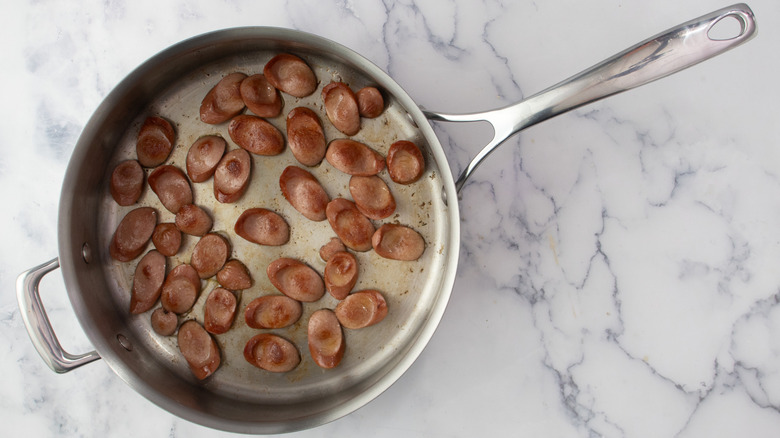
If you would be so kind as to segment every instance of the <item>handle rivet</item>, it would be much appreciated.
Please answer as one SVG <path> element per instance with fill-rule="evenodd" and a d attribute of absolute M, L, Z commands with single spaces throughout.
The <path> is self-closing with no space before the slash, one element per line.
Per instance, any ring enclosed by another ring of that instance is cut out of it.
<path fill-rule="evenodd" d="M 117 334 L 117 340 L 119 343 L 124 349 L 128 351 L 132 351 L 133 349 L 132 343 L 130 342 L 128 338 L 121 334 Z"/>
<path fill-rule="evenodd" d="M 91 263 L 92 259 L 92 252 L 91 247 L 88 243 L 84 243 L 82 246 L 82 250 L 81 252 L 83 260 L 88 264 Z"/>

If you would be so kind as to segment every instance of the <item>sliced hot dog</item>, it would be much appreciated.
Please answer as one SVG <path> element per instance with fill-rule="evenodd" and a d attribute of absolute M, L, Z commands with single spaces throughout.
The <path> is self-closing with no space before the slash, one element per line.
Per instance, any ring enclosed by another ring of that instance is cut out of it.
<path fill-rule="evenodd" d="M 422 175 L 425 169 L 425 165 L 423 156 L 417 145 L 409 141 L 401 140 L 392 144 L 388 151 L 387 160 L 388 173 L 393 181 L 400 184 L 410 184 L 417 181 Z"/>
<path fill-rule="evenodd" d="M 343 300 L 351 291 L 356 284 L 359 272 L 359 267 L 355 256 L 348 252 L 342 251 L 334 254 L 327 262 L 323 274 L 325 286 L 328 292 L 336 299 Z"/>
<path fill-rule="evenodd" d="M 322 126 L 318 116 L 315 112 L 308 108 L 304 107 L 297 107 L 290 111 L 287 116 L 287 139 L 288 145 L 294 157 L 302 164 L 309 166 L 314 166 L 320 163 L 325 155 L 327 145 Z"/>
<path fill-rule="evenodd" d="M 236 291 L 250 288 L 252 284 L 251 276 L 246 266 L 241 261 L 234 259 L 226 262 L 222 269 L 217 274 L 217 282 L 223 287 L 230 290 Z"/>
<path fill-rule="evenodd" d="M 295 97 L 304 97 L 313 93 L 317 87 L 317 80 L 314 73 L 304 60 L 294 55 L 286 53 L 283 53 L 276 56 L 267 62 L 264 68 L 263 73 L 267 80 L 276 88 Z"/>
<path fill-rule="evenodd" d="M 202 182 L 208 180 L 214 173 L 227 147 L 227 143 L 222 137 L 214 135 L 202 136 L 192 144 L 188 152 L 186 159 L 186 166 L 187 174 L 192 182 Z"/>
<path fill-rule="evenodd" d="M 151 326 L 156 333 L 162 336 L 169 336 L 176 332 L 178 324 L 178 318 L 176 314 L 168 311 L 161 307 L 156 309 L 155 309 L 151 316 Z"/>
<path fill-rule="evenodd" d="M 215 197 L 220 203 L 232 203 L 238 200 L 245 191 L 249 181 L 251 169 L 251 158 L 248 152 L 239 148 L 231 151 L 224 155 L 220 161 L 215 171 L 214 176 L 213 188 Z"/>
<path fill-rule="evenodd" d="M 249 241 L 261 245 L 278 246 L 288 243 L 290 232 L 287 222 L 278 214 L 270 210 L 262 208 L 250 208 L 243 212 L 237 220 L 234 229 L 237 235 Z"/>
<path fill-rule="evenodd" d="M 153 233 L 157 222 L 157 213 L 152 207 L 139 207 L 127 213 L 123 219 L 119 223 L 110 243 L 109 250 L 111 257 L 118 261 L 127 262 L 136 258 L 142 253 Z"/>
<path fill-rule="evenodd" d="M 385 166 L 385 162 L 382 155 L 360 142 L 348 139 L 338 139 L 330 142 L 329 146 L 326 153 L 326 160 L 333 166 L 339 170 L 350 175 L 369 176 L 379 173 Z"/>
<path fill-rule="evenodd" d="M 263 117 L 272 118 L 278 116 L 281 112 L 283 101 L 278 90 L 269 82 L 263 74 L 255 74 L 246 78 L 241 82 L 240 89 L 241 96 L 247 108 L 259 117 Z"/>
<path fill-rule="evenodd" d="M 360 116 L 368 118 L 375 118 L 382 114 L 384 107 L 384 100 L 381 93 L 377 88 L 368 86 L 360 89 L 356 94 Z"/>
<path fill-rule="evenodd" d="M 181 264 L 172 269 L 167 276 L 162 288 L 161 299 L 161 304 L 165 310 L 178 314 L 183 314 L 190 310 L 194 304 L 201 290 L 201 280 L 195 268 L 188 264 Z"/>
<path fill-rule="evenodd" d="M 274 329 L 287 327 L 297 322 L 302 314 L 302 306 L 300 302 L 284 295 L 267 295 L 252 300 L 247 306 L 245 312 L 245 320 L 247 325 L 252 328 L 259 329 Z"/>
<path fill-rule="evenodd" d="M 137 157 L 140 164 L 145 167 L 154 167 L 163 163 L 169 156 L 174 144 L 175 138 L 175 132 L 171 124 L 166 120 L 160 117 L 153 116 L 146 118 L 137 136 L 136 149 Z"/>
<path fill-rule="evenodd" d="M 239 113 L 244 109 L 244 103 L 241 97 L 240 90 L 240 84 L 248 76 L 242 73 L 237 72 L 229 74 L 219 81 L 207 94 L 202 101 L 200 108 L 200 118 L 204 123 L 213 124 L 220 124 L 230 119 Z"/>
<path fill-rule="evenodd" d="M 179 348 L 183 356 L 186 360 L 193 374 L 197 379 L 202 380 L 211 375 L 217 370 L 220 364 L 220 353 L 216 343 L 209 333 L 197 322 L 192 319 L 183 323 L 179 329 L 177 338 Z"/>
<path fill-rule="evenodd" d="M 244 358 L 251 364 L 262 369 L 273 372 L 287 372 L 297 367 L 300 362 L 300 354 L 294 344 L 279 336 L 267 333 L 264 333 L 253 336 L 247 343 L 244 349 Z"/>
<path fill-rule="evenodd" d="M 209 332 L 213 334 L 222 334 L 228 331 L 233 323 L 235 317 L 237 305 L 237 300 L 234 294 L 228 290 L 221 287 L 217 287 L 211 291 L 204 305 L 204 328 Z"/>
<path fill-rule="evenodd" d="M 363 252 L 371 249 L 371 239 L 375 230 L 374 226 L 369 219 L 364 216 L 357 208 L 353 202 L 343 198 L 337 198 L 328 203 L 326 210 L 326 214 L 329 222 L 332 228 L 344 245 L 353 250 Z"/>
<path fill-rule="evenodd" d="M 326 309 L 321 309 L 314 312 L 309 319 L 307 329 L 309 350 L 313 359 L 320 367 L 328 369 L 336 367 L 342 359 L 345 351 L 345 345 L 343 333 L 339 322 L 333 311 Z"/>
<path fill-rule="evenodd" d="M 389 217 L 396 210 L 396 202 L 388 186 L 378 175 L 368 176 L 351 176 L 349 183 L 349 190 L 358 210 L 370 219 L 380 220 Z"/>
<path fill-rule="evenodd" d="M 385 258 L 397 260 L 408 261 L 416 260 L 423 254 L 425 247 L 425 242 L 422 236 L 416 231 L 406 226 L 395 224 L 384 224 L 377 230 L 372 237 L 372 245 L 376 253 Z"/>
<path fill-rule="evenodd" d="M 360 117 L 357 99 L 350 87 L 344 83 L 340 82 L 333 82 L 324 87 L 321 94 L 327 117 L 336 128 L 343 133 L 350 136 L 357 134 L 360 129 Z"/>
<path fill-rule="evenodd" d="M 388 311 L 388 307 L 386 301 L 380 292 L 373 290 L 365 290 L 351 294 L 338 304 L 335 310 L 335 314 L 342 326 L 351 329 L 357 329 L 367 327 L 378 323 L 384 319 Z"/>
<path fill-rule="evenodd" d="M 337 252 L 342 251 L 346 251 L 346 247 L 344 245 L 338 237 L 333 237 L 325 244 L 320 248 L 319 253 L 320 257 L 326 262 Z"/>
<path fill-rule="evenodd" d="M 148 180 L 149 186 L 155 193 L 165 208 L 171 212 L 176 214 L 183 205 L 192 203 L 193 199 L 192 190 L 185 174 L 178 168 L 172 165 L 164 165 L 157 168 L 149 175 Z"/>
<path fill-rule="evenodd" d="M 143 189 L 144 177 L 144 172 L 140 164 L 135 160 L 127 160 L 118 164 L 113 170 L 110 181 L 110 192 L 114 200 L 121 206 L 128 206 L 134 204 L 140 197 Z"/>
<path fill-rule="evenodd" d="M 191 259 L 191 264 L 198 273 L 199 277 L 203 279 L 214 276 L 224 265 L 230 254 L 230 246 L 227 239 L 218 234 L 210 233 L 203 236 L 198 242 L 193 249 Z"/>
<path fill-rule="evenodd" d="M 307 218 L 313 221 L 322 221 L 326 219 L 325 209 L 330 199 L 322 186 L 316 178 L 309 172 L 297 166 L 288 166 L 282 173 L 279 180 L 281 191 L 283 195 L 293 207 Z"/>
<path fill-rule="evenodd" d="M 247 114 L 234 117 L 230 122 L 228 128 L 229 134 L 232 140 L 240 147 L 254 154 L 268 156 L 278 155 L 284 151 L 284 139 L 281 132 L 272 124 L 261 118 Z"/>
<path fill-rule="evenodd" d="M 151 250 L 139 261 L 134 274 L 131 294 L 130 311 L 133 315 L 143 313 L 152 308 L 159 298 L 161 293 L 163 283 L 165 279 L 166 267 L 166 258 L 156 250 Z"/>
<path fill-rule="evenodd" d="M 208 213 L 200 207 L 194 204 L 184 204 L 179 210 L 175 217 L 175 226 L 182 232 L 190 235 L 199 236 L 203 236 L 211 230 L 213 222 Z"/>
<path fill-rule="evenodd" d="M 303 302 L 313 302 L 318 300 L 324 295 L 325 289 L 324 282 L 318 273 L 313 269 L 307 265 L 297 260 L 289 258 L 281 258 L 274 261 L 268 266 L 267 271 L 268 278 L 275 287 L 290 298 Z"/>
<path fill-rule="evenodd" d="M 171 257 L 177 254 L 181 245 L 182 237 L 181 232 L 174 223 L 159 223 L 154 229 L 152 236 L 152 241 L 156 249 L 163 255 Z"/>

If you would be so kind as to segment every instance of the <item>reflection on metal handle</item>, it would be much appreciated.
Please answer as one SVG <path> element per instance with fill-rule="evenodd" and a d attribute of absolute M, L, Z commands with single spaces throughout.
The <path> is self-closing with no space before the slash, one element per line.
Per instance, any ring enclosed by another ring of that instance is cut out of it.
<path fill-rule="evenodd" d="M 81 355 L 73 355 L 65 351 L 61 346 L 53 330 L 40 298 L 39 287 L 40 281 L 45 275 L 59 267 L 58 259 L 56 258 L 22 273 L 17 280 L 17 297 L 21 311 L 22 317 L 35 348 L 50 368 L 57 373 L 65 373 L 100 358 L 96 351 L 89 352 Z"/>
<path fill-rule="evenodd" d="M 424 111 L 427 119 L 439 121 L 487 121 L 494 126 L 494 137 L 473 159 L 455 183 L 458 192 L 482 160 L 509 137 L 523 129 L 575 108 L 656 80 L 701 62 L 750 40 L 756 34 L 756 23 L 752 10 L 745 4 L 736 4 L 682 24 L 634 46 L 562 82 L 518 103 L 499 109 L 480 113 L 464 114 L 446 114 Z M 709 34 L 712 27 L 727 17 L 735 18 L 740 24 L 740 34 L 726 39 L 715 39 Z"/>

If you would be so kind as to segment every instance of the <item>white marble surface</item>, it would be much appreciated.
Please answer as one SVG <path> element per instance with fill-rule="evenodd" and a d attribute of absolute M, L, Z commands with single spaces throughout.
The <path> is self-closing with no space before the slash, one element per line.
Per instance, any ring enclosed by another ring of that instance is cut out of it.
<path fill-rule="evenodd" d="M 463 190 L 461 261 L 450 305 L 434 337 L 411 369 L 383 395 L 347 417 L 291 436 L 461 437 L 484 436 L 619 437 L 776 437 L 780 432 L 780 147 L 778 139 L 780 4 L 773 0 L 752 0 L 759 25 L 758 37 L 744 46 L 677 75 L 562 116 L 521 133 L 489 158 Z M 103 97 L 133 68 L 172 43 L 207 31 L 243 25 L 270 25 L 299 29 L 325 36 L 351 47 L 390 73 L 422 107 L 449 112 L 478 111 L 515 102 L 666 28 L 728 4 L 716 0 L 632 2 L 614 1 L 313 1 L 24 1 L 0 5 L 4 60 L 0 117 L 3 249 L 0 276 L 5 291 L 0 297 L 0 412 L 5 436 L 129 436 L 210 437 L 222 434 L 179 419 L 138 395 L 100 361 L 61 376 L 50 371 L 35 352 L 23 327 L 13 291 L 17 274 L 56 255 L 57 208 L 62 176 L 80 131 Z M 76 320 L 58 274 L 44 279 L 44 299 L 63 345 L 74 352 L 90 348 Z M 484 127 L 435 125 L 454 172 L 462 168 L 487 138 Z"/>

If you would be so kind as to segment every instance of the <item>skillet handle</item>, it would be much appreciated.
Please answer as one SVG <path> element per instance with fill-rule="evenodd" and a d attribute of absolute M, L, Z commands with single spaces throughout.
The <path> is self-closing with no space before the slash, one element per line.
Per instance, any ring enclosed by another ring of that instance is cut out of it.
<path fill-rule="evenodd" d="M 562 113 L 667 76 L 727 51 L 753 38 L 757 32 L 754 14 L 746 4 L 735 4 L 679 25 L 644 41 L 584 71 L 518 103 L 499 109 L 480 113 L 464 114 L 447 114 L 423 111 L 428 120 L 458 122 L 488 121 L 494 127 L 494 137 L 472 160 L 455 183 L 458 192 L 475 169 L 494 149 L 517 132 Z M 711 35 L 711 29 L 726 18 L 738 21 L 740 29 L 737 35 L 723 38 Z"/>
<path fill-rule="evenodd" d="M 64 350 L 57 339 L 42 303 L 39 291 L 39 283 L 45 275 L 59 267 L 59 262 L 56 258 L 24 272 L 16 279 L 17 297 L 24 323 L 35 348 L 49 367 L 57 373 L 64 373 L 101 358 L 96 351 L 78 355 L 73 355 Z"/>

